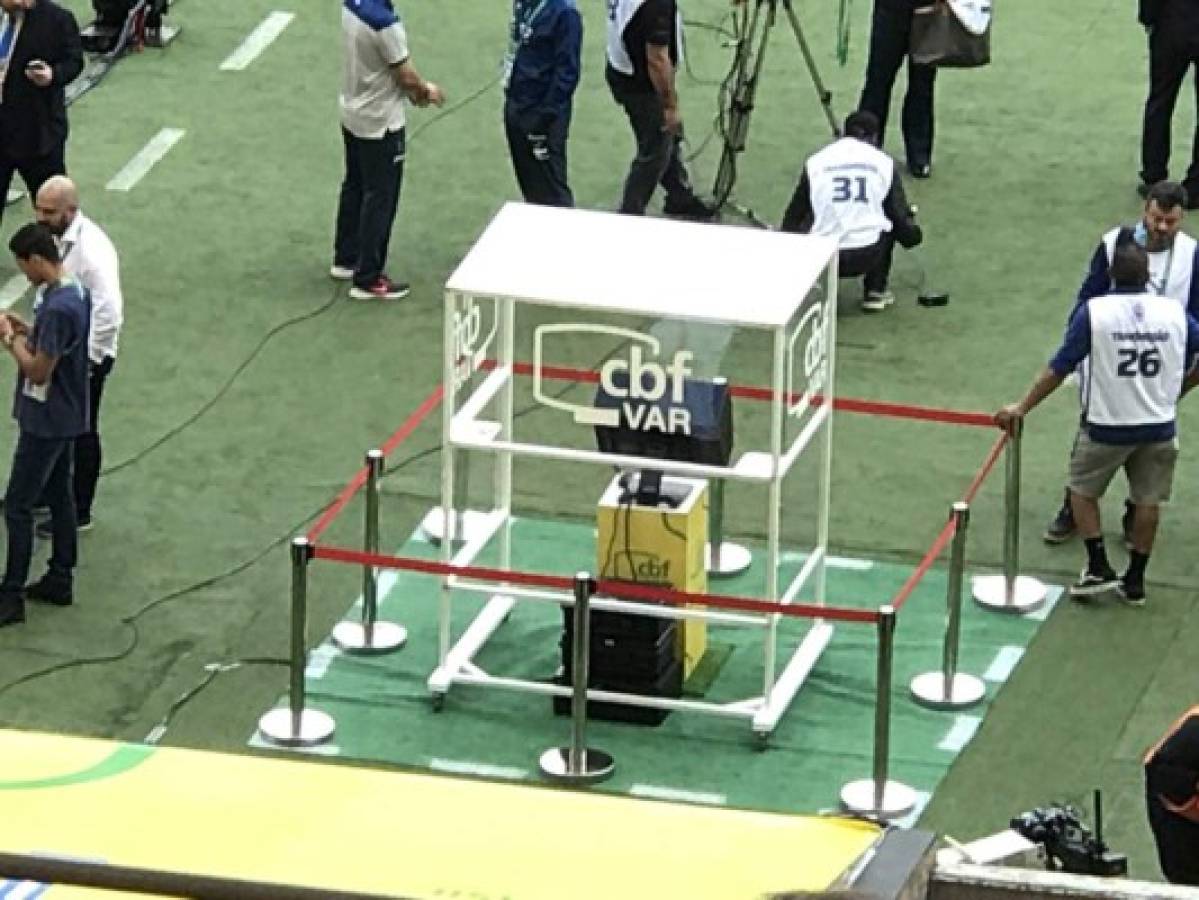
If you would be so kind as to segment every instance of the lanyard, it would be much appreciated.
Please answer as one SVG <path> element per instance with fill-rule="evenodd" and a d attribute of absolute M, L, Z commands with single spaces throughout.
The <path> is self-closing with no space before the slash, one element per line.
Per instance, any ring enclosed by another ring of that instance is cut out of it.
<path fill-rule="evenodd" d="M 514 5 L 514 10 L 510 49 L 513 55 L 518 47 L 527 43 L 532 33 L 532 24 L 548 4 L 549 0 L 539 0 L 536 6 L 526 12 L 524 16 L 520 16 L 516 13 L 520 5 L 519 0 Z"/>
<path fill-rule="evenodd" d="M 1152 285 L 1159 296 L 1166 296 L 1171 275 L 1175 248 L 1176 244 L 1172 242 L 1167 253 L 1165 265 L 1160 285 Z"/>
<path fill-rule="evenodd" d="M 525 45 L 532 35 L 533 23 L 546 7 L 550 0 L 540 0 L 531 10 L 527 10 L 523 16 L 519 14 L 520 0 L 515 1 L 513 7 L 513 16 L 511 28 L 509 45 L 504 57 L 502 69 L 502 80 L 504 91 L 508 88 L 517 53 L 520 47 Z"/>
<path fill-rule="evenodd" d="M 0 65 L 6 65 L 11 55 L 18 27 L 18 22 L 14 14 L 10 13 L 0 12 Z"/>

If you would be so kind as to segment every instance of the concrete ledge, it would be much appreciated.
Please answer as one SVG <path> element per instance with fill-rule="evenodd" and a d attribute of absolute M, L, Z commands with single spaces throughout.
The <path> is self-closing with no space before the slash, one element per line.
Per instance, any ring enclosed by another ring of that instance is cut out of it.
<path fill-rule="evenodd" d="M 1112 900 L 1199 900 L 1199 889 L 1125 879 L 1105 878 L 1028 869 L 962 864 L 948 864 L 935 867 L 928 897 L 932 900 L 1042 900 L 1067 897 L 1098 898 Z"/>

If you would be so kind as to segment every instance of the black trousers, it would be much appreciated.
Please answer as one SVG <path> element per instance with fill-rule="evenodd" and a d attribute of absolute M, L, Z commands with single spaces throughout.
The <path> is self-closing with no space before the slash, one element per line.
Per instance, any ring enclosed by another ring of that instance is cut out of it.
<path fill-rule="evenodd" d="M 614 99 L 622 106 L 633 130 L 637 151 L 626 178 L 619 212 L 643 215 L 658 184 L 665 189 L 668 203 L 680 203 L 688 201 L 694 194 L 688 173 L 682 159 L 682 135 L 673 135 L 665 131 L 662 103 L 657 93 L 629 90 L 609 68 L 607 80 Z"/>
<path fill-rule="evenodd" d="M 1147 791 L 1146 801 L 1149 821 L 1158 851 L 1160 867 L 1167 880 L 1174 884 L 1199 886 L 1199 824 L 1183 818 L 1166 809 L 1156 794 Z"/>
<path fill-rule="evenodd" d="M 504 126 L 511 159 L 520 190 L 525 201 L 532 204 L 566 207 L 574 207 L 574 199 L 568 182 L 567 145 L 570 121 L 569 114 L 554 120 L 545 131 L 545 159 L 535 157 L 533 144 L 528 140 L 530 129 L 520 116 L 505 108 Z"/>
<path fill-rule="evenodd" d="M 52 539 L 49 574 L 61 582 L 70 583 L 77 556 L 77 523 L 74 504 L 70 492 L 73 450 L 73 441 L 69 438 L 40 438 L 22 431 L 18 437 L 4 501 L 4 516 L 8 532 L 6 567 L 0 587 L 0 595 L 10 596 L 24 589 L 31 563 L 33 546 L 33 508 L 40 496 L 50 508 Z"/>
<path fill-rule="evenodd" d="M 880 146 L 885 132 L 893 87 L 900 67 L 908 54 L 912 21 L 913 0 L 874 0 L 870 45 L 864 85 L 858 108 L 874 113 L 880 123 Z M 902 129 L 907 162 L 911 168 L 931 163 L 934 137 L 934 88 L 936 71 L 934 67 L 912 64 L 909 58 L 907 87 L 902 108 Z"/>
<path fill-rule="evenodd" d="M 358 138 L 343 128 L 345 170 L 340 192 L 336 223 L 334 254 L 334 264 L 354 269 L 353 283 L 359 287 L 368 288 L 383 274 L 402 184 L 405 152 L 405 129 L 387 133 L 379 139 Z"/>
<path fill-rule="evenodd" d="M 865 247 L 839 251 L 838 272 L 840 278 L 863 277 L 864 287 L 867 292 L 881 293 L 886 290 L 893 259 L 894 239 L 890 232 L 883 232 L 875 244 Z"/>
<path fill-rule="evenodd" d="M 100 432 L 100 409 L 104 385 L 115 364 L 114 357 L 106 357 L 102 363 L 89 365 L 90 430 L 76 438 L 74 442 L 75 461 L 73 487 L 77 516 L 80 521 L 90 519 L 102 462 L 102 450 Z"/>
<path fill-rule="evenodd" d="M 1143 182 L 1150 185 L 1167 179 L 1171 144 L 1171 122 L 1180 89 L 1188 71 L 1199 63 L 1199 35 L 1194 24 L 1172 22 L 1171 4 L 1166 4 L 1162 22 L 1155 26 L 1149 39 L 1150 87 L 1144 110 L 1142 141 L 1142 165 L 1140 176 Z M 1199 125 L 1193 137 L 1192 157 L 1183 182 L 1191 199 L 1199 201 Z M 1199 67 L 1193 83 L 1199 110 Z"/>
<path fill-rule="evenodd" d="M 14 173 L 19 173 L 27 188 L 31 204 L 44 181 L 55 175 L 66 174 L 65 161 L 65 147 L 60 145 L 48 155 L 38 157 L 17 159 L 11 157 L 0 149 L 0 221 L 3 217 L 3 211 Z"/>

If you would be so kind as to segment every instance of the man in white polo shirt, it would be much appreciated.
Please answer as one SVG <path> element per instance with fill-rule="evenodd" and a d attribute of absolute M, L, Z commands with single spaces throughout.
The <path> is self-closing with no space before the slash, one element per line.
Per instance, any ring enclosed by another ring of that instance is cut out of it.
<path fill-rule="evenodd" d="M 337 211 L 332 278 L 353 281 L 349 294 L 353 299 L 401 299 L 409 293 L 409 285 L 391 280 L 384 271 L 391 231 L 398 206 L 405 153 L 405 98 L 419 106 L 444 104 L 444 95 L 438 85 L 424 80 L 410 62 L 406 32 L 390 0 L 344 0 L 342 9 L 343 73 L 340 97 L 340 115 L 345 155 L 345 172 Z"/>
<path fill-rule="evenodd" d="M 35 200 L 37 219 L 55 235 L 59 241 L 63 270 L 90 292 L 92 308 L 89 336 L 89 393 L 90 413 L 86 430 L 74 439 L 74 463 L 73 486 L 78 530 L 89 530 L 93 523 L 92 508 L 102 461 L 102 451 L 99 427 L 101 401 L 106 380 L 113 368 L 117 356 L 119 335 L 123 322 L 123 299 L 121 290 L 119 258 L 113 243 L 102 229 L 80 211 L 76 185 L 67 176 L 53 176 L 40 187 Z M 38 536 L 49 537 L 49 527 L 48 523 L 38 528 Z"/>

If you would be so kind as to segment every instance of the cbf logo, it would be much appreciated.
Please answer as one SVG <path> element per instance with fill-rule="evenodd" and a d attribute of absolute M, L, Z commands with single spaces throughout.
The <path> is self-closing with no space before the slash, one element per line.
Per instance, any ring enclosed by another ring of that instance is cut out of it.
<path fill-rule="evenodd" d="M 651 552 L 635 550 L 626 550 L 616 554 L 611 570 L 603 573 L 605 577 L 631 580 L 644 583 L 671 584 L 671 561 Z"/>
<path fill-rule="evenodd" d="M 831 322 L 830 317 L 833 305 L 817 301 L 805 310 L 789 339 L 787 359 L 787 384 L 789 392 L 788 415 L 801 419 L 810 408 L 812 399 L 824 389 L 828 379 L 828 346 Z"/>
<path fill-rule="evenodd" d="M 493 312 L 491 316 L 490 327 L 484 335 L 484 315 L 481 305 L 472 298 L 467 298 L 461 308 L 455 309 L 453 325 L 454 362 L 454 373 L 455 389 L 460 388 L 483 363 L 496 335 L 497 321 Z"/>
<path fill-rule="evenodd" d="M 661 342 L 652 336 L 621 327 L 596 325 L 552 324 L 537 327 L 534 336 L 534 397 L 540 404 L 570 412 L 576 423 L 618 428 L 623 420 L 634 430 L 659 432 L 665 434 L 690 435 L 692 431 L 691 413 L 684 404 L 687 378 L 692 374 L 693 352 L 680 349 L 668 359 L 661 359 Z M 568 403 L 545 392 L 542 377 L 545 343 L 552 335 L 583 335 L 588 334 L 622 338 L 629 346 L 626 353 L 608 360 L 601 368 L 599 380 L 604 393 L 615 401 L 615 405 L 599 407 Z"/>

